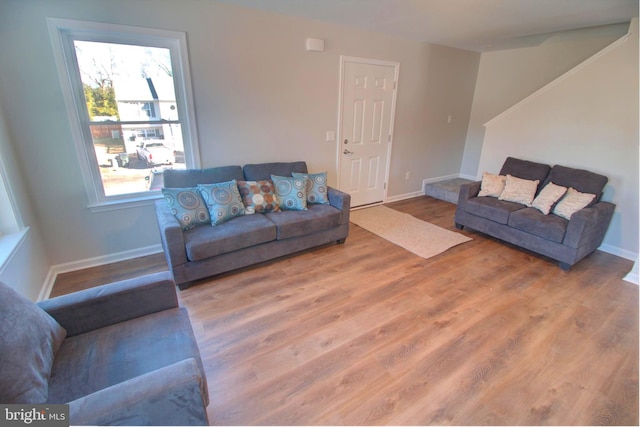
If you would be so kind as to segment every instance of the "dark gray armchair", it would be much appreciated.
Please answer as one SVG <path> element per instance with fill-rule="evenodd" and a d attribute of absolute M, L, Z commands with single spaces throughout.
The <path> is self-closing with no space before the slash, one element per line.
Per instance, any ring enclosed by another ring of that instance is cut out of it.
<path fill-rule="evenodd" d="M 186 309 L 179 307 L 174 283 L 167 271 L 93 288 L 33 304 L 6 286 L 0 285 L 0 403 L 69 403 L 70 423 L 75 425 L 208 425 L 206 407 L 208 403 L 207 383 L 198 348 Z"/>

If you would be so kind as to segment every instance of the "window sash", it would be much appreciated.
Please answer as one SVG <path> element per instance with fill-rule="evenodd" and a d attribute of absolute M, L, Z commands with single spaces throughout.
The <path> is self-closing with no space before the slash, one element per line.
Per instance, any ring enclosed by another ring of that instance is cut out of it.
<path fill-rule="evenodd" d="M 146 204 L 160 196 L 159 191 L 152 191 L 106 196 L 91 133 L 91 125 L 151 125 L 176 124 L 181 126 L 186 168 L 200 168 L 200 163 L 195 118 L 187 53 L 186 33 L 180 32 L 53 18 L 48 18 L 48 25 L 71 127 L 88 198 L 88 207 L 94 211 Z M 166 48 L 170 50 L 171 61 L 178 114 L 178 120 L 103 121 L 90 121 L 74 46 L 76 40 Z"/>
<path fill-rule="evenodd" d="M 115 121 L 111 120 L 99 121 L 88 121 L 89 126 L 90 125 L 131 125 L 148 124 L 152 125 L 173 124 L 185 124 L 180 120 L 172 120 L 160 119 L 162 120 L 140 121 Z"/>

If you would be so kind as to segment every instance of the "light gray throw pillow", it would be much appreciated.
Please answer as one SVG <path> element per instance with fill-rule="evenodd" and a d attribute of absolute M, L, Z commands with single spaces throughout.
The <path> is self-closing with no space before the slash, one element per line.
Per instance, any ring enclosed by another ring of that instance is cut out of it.
<path fill-rule="evenodd" d="M 48 396 L 48 383 L 54 358 L 66 335 L 66 331 L 48 314 L 35 304 L 20 295 L 15 291 L 4 284 L 0 282 L 0 402 L 7 404 L 22 403 L 45 403 Z"/>
<path fill-rule="evenodd" d="M 504 189 L 498 199 L 522 204 L 526 206 L 530 206 L 534 199 L 539 181 L 540 180 L 529 180 L 523 179 L 507 174 Z"/>
<path fill-rule="evenodd" d="M 571 187 L 570 187 L 558 203 L 553 209 L 553 213 L 566 219 L 570 220 L 573 214 L 581 210 L 589 205 L 594 200 L 596 196 L 595 194 L 583 193 L 578 191 Z"/>
<path fill-rule="evenodd" d="M 567 192 L 567 188 L 562 186 L 555 185 L 553 182 L 549 182 L 543 189 L 536 197 L 532 203 L 531 207 L 535 208 L 539 210 L 545 215 L 549 214 L 554 204 Z"/>

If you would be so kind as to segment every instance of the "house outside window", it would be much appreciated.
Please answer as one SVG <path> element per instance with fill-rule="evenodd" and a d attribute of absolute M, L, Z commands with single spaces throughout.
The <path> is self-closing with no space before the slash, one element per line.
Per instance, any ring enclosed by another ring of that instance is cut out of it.
<path fill-rule="evenodd" d="M 154 103 L 150 102 L 145 102 L 144 104 L 143 102 L 142 110 L 144 111 L 147 118 L 155 118 L 155 108 Z"/>
<path fill-rule="evenodd" d="M 165 168 L 199 168 L 195 120 L 190 84 L 185 33 L 133 27 L 49 18 L 49 26 L 75 139 L 89 201 L 89 207 L 96 210 L 133 203 L 138 204 L 160 196 L 161 174 Z"/>

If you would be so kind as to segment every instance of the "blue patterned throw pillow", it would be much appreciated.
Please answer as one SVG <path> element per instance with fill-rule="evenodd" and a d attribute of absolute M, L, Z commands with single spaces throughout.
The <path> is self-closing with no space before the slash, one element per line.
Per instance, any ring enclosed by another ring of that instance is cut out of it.
<path fill-rule="evenodd" d="M 210 184 L 198 184 L 198 189 L 203 198 L 208 209 L 211 220 L 211 225 L 218 225 L 236 216 L 245 215 L 245 210 L 237 185 L 236 179 L 226 182 Z"/>
<path fill-rule="evenodd" d="M 307 200 L 305 178 L 283 177 L 281 176 L 271 175 L 271 178 L 274 184 L 275 191 L 280 203 L 281 210 L 307 210 Z"/>
<path fill-rule="evenodd" d="M 327 172 L 312 174 L 294 173 L 291 175 L 296 178 L 303 177 L 307 178 L 306 184 L 307 202 L 311 204 L 329 204 L 327 189 Z"/>
<path fill-rule="evenodd" d="M 171 214 L 175 216 L 181 226 L 182 230 L 187 230 L 200 225 L 209 224 L 211 220 L 208 210 L 197 188 L 194 187 L 190 188 L 162 188 L 162 193 L 169 207 Z"/>

